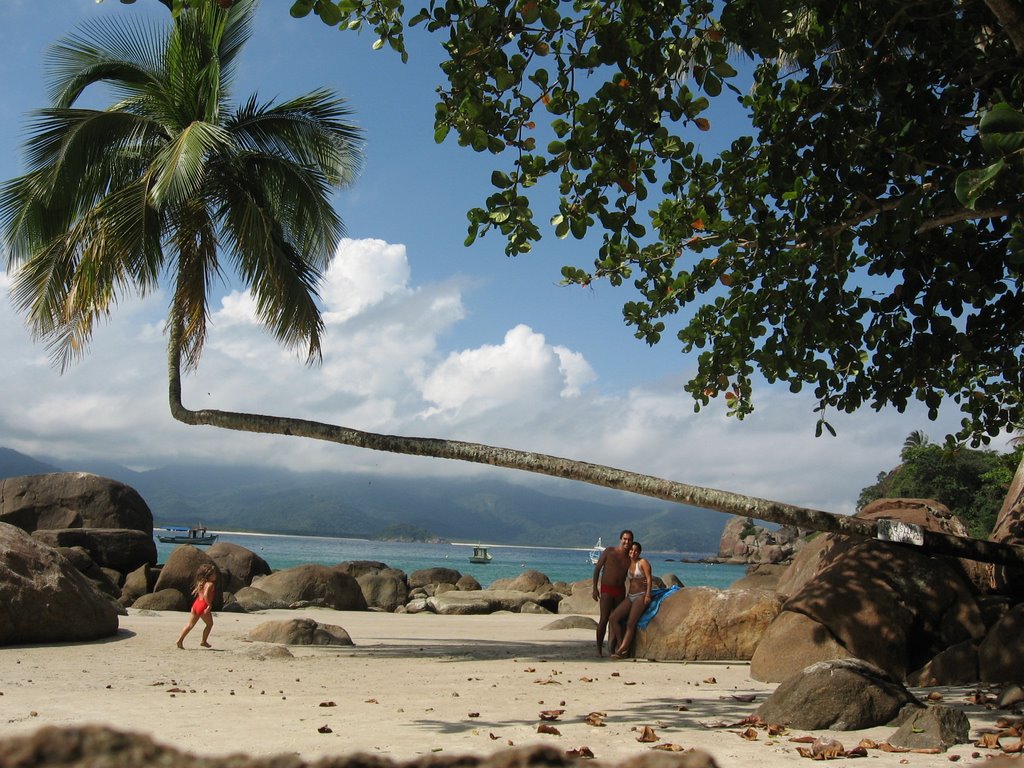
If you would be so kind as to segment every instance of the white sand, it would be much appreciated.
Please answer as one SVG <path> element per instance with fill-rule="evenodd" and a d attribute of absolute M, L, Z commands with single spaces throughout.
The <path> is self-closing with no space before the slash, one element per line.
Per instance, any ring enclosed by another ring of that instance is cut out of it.
<path fill-rule="evenodd" d="M 305 758 L 362 751 L 403 760 L 426 754 L 483 754 L 513 746 L 547 743 L 566 750 L 587 746 L 602 763 L 642 754 L 654 745 L 636 741 L 646 725 L 654 729 L 658 742 L 708 749 L 722 768 L 803 764 L 790 737 L 809 735 L 799 731 L 772 739 L 762 729 L 752 741 L 740 736 L 745 726 L 710 728 L 712 722 L 734 723 L 751 714 L 774 686 L 750 680 L 747 663 L 662 663 L 597 659 L 592 630 L 543 630 L 556 616 L 519 614 L 462 617 L 311 610 L 216 615 L 210 650 L 198 648 L 201 625 L 187 638 L 185 651 L 173 647 L 186 613 L 129 611 L 116 638 L 94 643 L 0 648 L 0 736 L 29 732 L 40 726 L 96 723 L 150 734 L 157 740 L 199 754 L 295 752 Z M 305 617 L 346 628 L 355 647 L 291 647 L 292 657 L 272 655 L 280 647 L 245 641 L 246 632 L 266 620 Z M 941 755 L 869 752 L 870 766 L 946 766 L 954 754 L 965 765 L 993 752 L 962 744 Z M 947 703 L 966 709 L 974 727 L 991 725 L 1001 713 L 963 703 L 969 690 L 942 689 Z M 883 742 L 895 729 L 884 727 L 859 732 L 833 733 L 849 750 L 865 737 Z M 561 735 L 537 733 L 542 710 L 565 710 L 552 724 Z M 584 722 L 591 712 L 604 713 L 604 728 Z M 754 703 L 734 699 L 755 693 Z"/>

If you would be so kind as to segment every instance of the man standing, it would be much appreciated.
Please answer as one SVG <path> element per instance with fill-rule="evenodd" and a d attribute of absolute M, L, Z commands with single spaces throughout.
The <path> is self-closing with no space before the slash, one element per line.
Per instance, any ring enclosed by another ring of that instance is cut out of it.
<path fill-rule="evenodd" d="M 619 545 L 606 547 L 595 565 L 593 576 L 593 599 L 599 601 L 600 613 L 596 637 L 598 655 L 602 656 L 605 635 L 610 614 L 625 597 L 625 581 L 629 565 L 629 551 L 634 537 L 631 530 L 623 530 L 620 535 Z"/>

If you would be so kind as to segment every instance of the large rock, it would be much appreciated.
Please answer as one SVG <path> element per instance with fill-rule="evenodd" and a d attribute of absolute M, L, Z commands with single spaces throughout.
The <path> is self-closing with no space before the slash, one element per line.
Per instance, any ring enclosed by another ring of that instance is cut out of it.
<path fill-rule="evenodd" d="M 775 682 L 798 672 L 810 660 L 821 658 L 822 648 L 836 641 L 844 650 L 836 656 L 851 656 L 871 662 L 901 681 L 909 671 L 919 669 L 944 649 L 968 640 L 977 642 L 986 634 L 974 589 L 961 562 L 955 559 L 932 557 L 912 547 L 853 537 L 829 536 L 806 547 L 790 568 L 800 568 L 804 578 L 801 587 L 792 592 L 785 574 L 778 585 L 779 592 L 791 594 L 782 613 L 764 635 L 765 651 L 755 654 L 751 668 L 753 678 Z M 960 530 L 959 523 L 940 505 L 923 499 L 881 500 L 867 507 L 858 516 L 897 519 L 946 533 Z M 803 614 L 825 630 L 805 631 L 812 626 L 802 622 L 805 632 L 793 637 L 790 613 Z M 792 666 L 783 666 L 788 657 Z M 811 562 L 818 570 L 806 567 Z"/>
<path fill-rule="evenodd" d="M 750 674 L 753 679 L 768 682 L 781 682 L 808 665 L 833 659 L 851 658 L 851 654 L 826 627 L 817 621 L 799 613 L 782 611 L 766 631 L 751 658 Z"/>
<path fill-rule="evenodd" d="M 983 681 L 993 683 L 1024 683 L 1024 609 L 1024 603 L 1015 606 L 993 626 L 978 648 L 979 673 Z"/>
<path fill-rule="evenodd" d="M 207 553 L 192 545 L 179 545 L 173 549 L 162 568 L 154 587 L 154 593 L 172 588 L 187 597 L 193 595 L 197 571 L 200 566 L 214 563 Z M 216 586 L 213 610 L 219 611 L 223 604 L 223 585 L 219 577 Z M 188 607 L 193 602 L 188 599 Z"/>
<path fill-rule="evenodd" d="M 316 606 L 342 610 L 366 610 L 367 604 L 356 578 L 337 570 L 316 564 L 305 564 L 277 572 L 254 580 L 252 586 L 266 593 L 273 599 L 292 606 Z"/>
<path fill-rule="evenodd" d="M 139 494 L 129 486 L 114 480 L 83 472 L 70 472 L 17 477 L 0 480 L 0 522 L 11 524 L 30 532 L 41 529 L 88 528 L 133 529 L 152 537 L 153 521 L 151 510 Z"/>
<path fill-rule="evenodd" d="M 552 585 L 548 577 L 544 574 L 534 569 L 528 569 L 512 579 L 500 579 L 494 582 L 489 588 L 522 592 L 532 592 L 541 593 L 551 591 Z"/>
<path fill-rule="evenodd" d="M 442 583 L 456 585 L 461 577 L 460 572 L 453 569 L 441 567 L 416 570 L 408 575 L 408 588 L 412 590 L 430 585 Z"/>
<path fill-rule="evenodd" d="M 385 611 L 392 612 L 405 603 L 408 597 L 408 589 L 402 572 L 394 569 L 387 570 L 359 575 L 356 579 L 362 591 L 367 606 Z"/>
<path fill-rule="evenodd" d="M 906 688 L 873 665 L 854 659 L 843 659 L 816 663 L 782 682 L 755 713 L 765 722 L 805 730 L 860 730 L 887 724 L 894 719 L 907 704 L 922 706 Z"/>
<path fill-rule="evenodd" d="M 262 623 L 250 631 L 248 639 L 253 641 L 293 645 L 342 645 L 349 646 L 353 645 L 351 638 L 345 629 L 336 625 L 323 624 L 309 618 L 296 618 Z"/>
<path fill-rule="evenodd" d="M 782 600 L 775 592 L 767 590 L 718 590 L 706 587 L 681 589 L 664 598 L 657 613 L 646 627 L 637 631 L 634 653 L 636 657 L 663 660 L 745 660 L 750 659 L 768 626 L 781 610 Z"/>
<path fill-rule="evenodd" d="M 32 539 L 23 529 L 0 522 L 0 645 L 31 643 L 50 643 L 92 640 L 114 635 L 118 628 L 118 610 L 113 601 L 104 595 L 80 572 L 55 550 Z"/>
<path fill-rule="evenodd" d="M 144 565 L 157 565 L 157 549 L 151 531 L 144 532 L 133 529 L 87 528 L 64 528 L 60 529 L 37 529 L 32 534 L 34 538 L 49 546 L 56 547 L 83 547 L 97 565 L 115 570 L 122 574 L 126 574 Z"/>
<path fill-rule="evenodd" d="M 465 591 L 453 590 L 427 598 L 427 606 L 437 614 L 456 615 L 491 613 L 498 611 L 523 612 L 525 606 L 540 606 L 552 612 L 557 609 L 558 597 L 555 593 L 549 592 L 541 596 L 534 593 L 509 590 L 486 589 L 478 591 Z"/>
<path fill-rule="evenodd" d="M 220 587 L 224 591 L 233 593 L 251 584 L 254 578 L 271 574 L 272 570 L 264 559 L 250 550 L 239 545 L 227 542 L 216 542 L 207 549 L 207 555 L 217 566 L 220 572 Z"/>
<path fill-rule="evenodd" d="M 944 751 L 949 747 L 957 744 L 970 743 L 970 721 L 963 711 L 942 705 L 933 705 L 912 713 L 887 740 L 891 746 L 909 749 L 938 749 Z"/>
<path fill-rule="evenodd" d="M 593 599 L 593 588 L 591 578 L 572 583 L 570 594 L 562 599 L 559 603 L 557 613 L 562 614 L 600 615 L 599 602 Z"/>

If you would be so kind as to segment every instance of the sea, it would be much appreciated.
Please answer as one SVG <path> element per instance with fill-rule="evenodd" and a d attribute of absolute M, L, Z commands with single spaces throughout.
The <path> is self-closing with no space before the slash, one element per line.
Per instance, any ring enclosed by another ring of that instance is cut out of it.
<path fill-rule="evenodd" d="M 210 531 L 218 534 L 218 541 L 237 544 L 259 555 L 275 570 L 311 563 L 329 566 L 352 560 L 378 561 L 408 573 L 426 568 L 447 567 L 472 576 L 485 588 L 497 580 L 513 578 L 531 568 L 545 574 L 553 582 L 562 581 L 570 583 L 592 577 L 593 571 L 588 549 L 567 549 L 519 546 L 485 543 L 492 557 L 491 562 L 484 564 L 469 563 L 469 557 L 477 543 L 411 543 L 325 537 Z M 673 574 L 686 586 L 703 586 L 725 588 L 746 574 L 744 565 L 695 562 L 712 554 L 705 552 L 670 553 L 644 552 L 656 577 Z M 157 542 L 158 561 L 164 563 L 176 545 Z"/>

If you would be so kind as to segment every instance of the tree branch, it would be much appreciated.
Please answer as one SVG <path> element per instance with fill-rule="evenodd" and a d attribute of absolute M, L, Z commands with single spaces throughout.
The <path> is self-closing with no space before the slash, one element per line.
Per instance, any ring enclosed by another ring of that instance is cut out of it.
<path fill-rule="evenodd" d="M 985 0 L 987 5 L 1014 46 L 1018 56 L 1024 56 L 1024 14 L 1017 0 Z"/>

